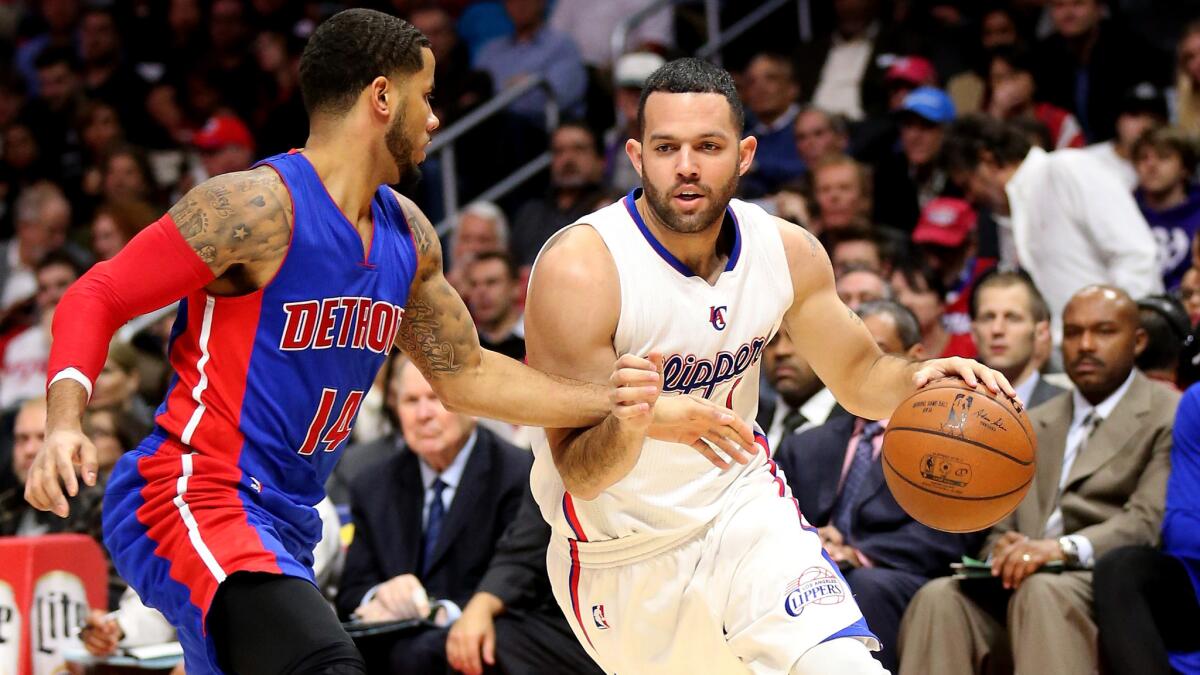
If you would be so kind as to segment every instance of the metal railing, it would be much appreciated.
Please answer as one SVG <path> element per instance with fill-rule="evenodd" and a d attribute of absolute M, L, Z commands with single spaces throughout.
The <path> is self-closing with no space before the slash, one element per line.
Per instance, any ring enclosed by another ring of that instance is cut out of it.
<path fill-rule="evenodd" d="M 541 76 L 531 77 L 502 91 L 434 137 L 428 150 L 430 156 L 437 154 L 440 160 L 443 209 L 443 217 L 436 227 L 438 234 L 443 235 L 454 227 L 459 208 L 458 175 L 454 150 L 456 141 L 487 119 L 501 112 L 514 102 L 535 88 L 541 88 L 546 94 L 546 131 L 551 133 L 558 125 L 560 107 L 547 80 Z M 704 4 L 707 39 L 695 55 L 721 65 L 721 49 L 792 0 L 767 0 L 722 32 L 720 25 L 720 0 L 657 0 L 621 21 L 612 33 L 610 44 L 614 63 L 626 50 L 630 33 L 650 16 L 665 9 L 686 4 Z M 550 165 L 551 156 L 548 148 L 478 196 L 474 200 L 493 201 L 505 195 Z M 810 0 L 795 0 L 797 4 L 799 39 L 804 42 L 811 40 L 812 33 Z"/>
<path fill-rule="evenodd" d="M 458 178 L 455 153 L 455 142 L 485 120 L 503 111 L 516 101 L 534 89 L 540 89 L 546 94 L 545 121 L 547 132 L 551 132 L 559 125 L 559 106 L 555 94 L 546 78 L 539 75 L 533 75 L 521 82 L 502 91 L 461 118 L 445 130 L 435 135 L 427 151 L 430 156 L 437 154 L 441 163 L 440 168 L 444 217 L 435 227 L 440 237 L 453 227 L 459 209 Z M 548 149 L 475 198 L 479 200 L 493 200 L 505 194 L 550 164 L 550 153 Z"/>

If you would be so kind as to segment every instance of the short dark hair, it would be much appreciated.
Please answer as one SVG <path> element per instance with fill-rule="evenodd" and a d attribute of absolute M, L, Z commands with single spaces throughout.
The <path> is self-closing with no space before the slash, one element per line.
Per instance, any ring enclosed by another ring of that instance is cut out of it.
<path fill-rule="evenodd" d="M 639 138 L 644 133 L 645 109 L 646 103 L 650 95 L 656 92 L 669 93 L 714 93 L 722 95 L 730 105 L 732 117 L 739 139 L 744 130 L 745 118 L 744 109 L 732 77 L 727 71 L 704 60 L 688 57 L 670 61 L 652 73 L 646 81 L 641 93 L 638 110 L 638 128 Z"/>
<path fill-rule="evenodd" d="M 65 64 L 70 70 L 78 72 L 79 68 L 79 63 L 74 51 L 70 48 L 66 47 L 44 47 L 34 59 L 34 64 L 35 70 L 40 70 L 62 64 Z"/>
<path fill-rule="evenodd" d="M 984 273 L 976 283 L 968 300 L 969 315 L 972 320 L 977 319 L 979 294 L 986 288 L 999 287 L 1008 287 L 1016 285 L 1024 286 L 1029 296 L 1031 315 L 1035 322 L 1050 321 L 1050 311 L 1044 298 L 1028 273 L 1023 270 L 994 267 Z"/>
<path fill-rule="evenodd" d="M 953 122 L 947 130 L 941 152 L 942 160 L 949 172 L 974 171 L 982 160 L 982 151 L 988 151 L 997 163 L 1003 166 L 1021 163 L 1028 153 L 1031 145 L 1026 135 L 1013 126 L 983 114 L 976 113 L 961 117 Z"/>
<path fill-rule="evenodd" d="M 519 277 L 519 269 L 512 255 L 505 251 L 496 250 L 482 252 L 476 255 L 470 264 L 471 267 L 483 262 L 495 260 L 501 262 L 504 266 L 510 280 L 517 280 Z"/>
<path fill-rule="evenodd" d="M 1146 149 L 1152 149 L 1161 154 L 1174 154 L 1178 156 L 1185 172 L 1187 181 L 1195 173 L 1197 166 L 1197 148 L 1194 139 L 1184 132 L 1174 127 L 1160 127 L 1160 128 L 1148 130 L 1135 141 L 1131 153 L 1132 159 L 1136 161 L 1140 153 Z"/>
<path fill-rule="evenodd" d="M 63 248 L 58 248 L 45 253 L 35 264 L 35 273 L 39 272 L 50 267 L 59 266 L 65 266 L 70 268 L 78 279 L 85 271 L 84 267 L 76 257 Z"/>
<path fill-rule="evenodd" d="M 594 129 L 583 120 L 575 119 L 569 119 L 559 123 L 559 125 L 555 128 L 554 133 L 566 129 L 578 129 L 586 132 L 591 140 L 591 145 L 597 156 L 604 156 L 604 147 L 601 139 Z"/>
<path fill-rule="evenodd" d="M 339 12 L 324 22 L 314 31 L 301 55 L 299 66 L 300 89 L 309 116 L 319 112 L 340 116 L 350 109 L 359 93 L 377 77 L 400 73 L 407 74 L 419 71 L 423 65 L 422 49 L 430 46 L 430 41 L 411 24 L 399 18 L 375 10 L 356 8 Z"/>
<path fill-rule="evenodd" d="M 1147 341 L 1144 350 L 1135 358 L 1135 364 L 1138 369 L 1144 371 L 1164 370 L 1174 373 L 1178 367 L 1181 353 L 1188 335 L 1188 322 L 1181 303 L 1176 299 L 1168 295 L 1160 295 L 1138 301 L 1140 325 L 1147 335 Z M 1146 300 L 1154 300 L 1153 304 Z"/>
<path fill-rule="evenodd" d="M 919 322 L 913 312 L 903 305 L 893 300 L 875 300 L 862 303 L 857 312 L 859 317 L 865 319 L 871 316 L 883 314 L 891 316 L 896 327 L 897 334 L 905 351 L 922 341 L 922 335 Z"/>

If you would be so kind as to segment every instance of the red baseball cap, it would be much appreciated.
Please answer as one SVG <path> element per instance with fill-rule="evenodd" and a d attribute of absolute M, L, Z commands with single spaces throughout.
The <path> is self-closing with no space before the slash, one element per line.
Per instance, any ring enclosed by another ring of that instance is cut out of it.
<path fill-rule="evenodd" d="M 254 147 L 254 142 L 249 130 L 241 120 L 232 115 L 217 115 L 210 118 L 204 126 L 193 136 L 193 145 L 202 150 L 218 150 L 230 145 L 238 145 L 253 151 Z"/>
<path fill-rule="evenodd" d="M 947 247 L 957 247 L 962 245 L 976 226 L 977 217 L 975 212 L 967 201 L 958 198 L 940 197 L 929 202 L 923 210 L 912 234 L 912 241 L 917 244 L 930 244 Z"/>
<path fill-rule="evenodd" d="M 885 80 L 897 80 L 907 82 L 917 86 L 937 86 L 936 72 L 930 61 L 918 56 L 902 56 L 894 60 L 885 75 Z"/>

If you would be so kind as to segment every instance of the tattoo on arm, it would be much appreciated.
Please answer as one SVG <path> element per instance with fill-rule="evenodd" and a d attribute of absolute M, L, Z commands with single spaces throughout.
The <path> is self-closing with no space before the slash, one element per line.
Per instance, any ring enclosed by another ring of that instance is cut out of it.
<path fill-rule="evenodd" d="M 456 374 L 480 358 L 480 346 L 474 324 L 462 300 L 442 275 L 442 258 L 440 245 L 433 227 L 426 217 L 408 200 L 400 199 L 401 206 L 413 235 L 419 258 L 417 272 L 408 299 L 403 320 L 397 336 L 397 344 L 414 363 L 427 379 Z"/>
<path fill-rule="evenodd" d="M 817 257 L 821 246 L 816 236 L 807 230 L 802 228 L 801 229 L 810 244 L 810 255 L 813 257 Z"/>
<path fill-rule="evenodd" d="M 191 191 L 169 211 L 178 229 L 202 260 L 219 276 L 235 264 L 251 265 L 280 259 L 291 236 L 292 208 L 290 196 L 278 175 L 271 169 L 264 167 L 244 172 L 238 172 L 214 177 Z"/>

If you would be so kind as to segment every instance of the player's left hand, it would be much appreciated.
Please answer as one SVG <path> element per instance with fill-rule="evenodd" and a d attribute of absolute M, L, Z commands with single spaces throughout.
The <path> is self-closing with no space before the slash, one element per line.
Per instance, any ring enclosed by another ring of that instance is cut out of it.
<path fill-rule="evenodd" d="M 1001 557 L 994 558 L 992 566 L 993 575 L 1001 577 L 1004 588 L 1015 590 L 1029 576 L 1049 562 L 1064 560 L 1064 554 L 1058 541 L 1053 539 L 1028 539 L 1012 545 L 1006 549 Z"/>
<path fill-rule="evenodd" d="M 1021 403 L 1015 390 L 1004 375 L 983 365 L 975 360 L 958 357 L 949 357 L 930 360 L 921 363 L 913 378 L 914 385 L 919 389 L 932 381 L 945 377 L 959 377 L 969 386 L 976 389 L 981 383 L 994 394 L 1003 394 L 1013 400 Z"/>

